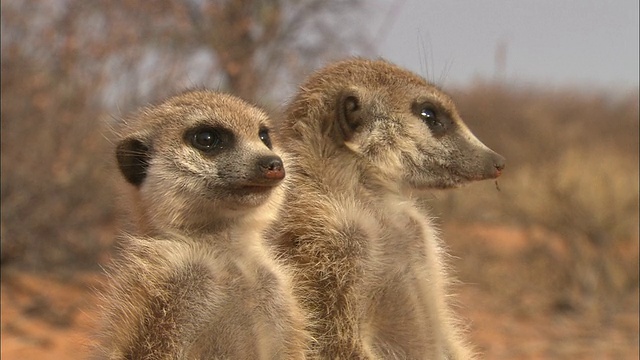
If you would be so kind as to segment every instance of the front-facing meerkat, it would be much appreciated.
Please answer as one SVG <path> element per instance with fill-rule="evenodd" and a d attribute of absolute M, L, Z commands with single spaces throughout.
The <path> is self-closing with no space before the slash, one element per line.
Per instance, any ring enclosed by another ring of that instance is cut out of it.
<path fill-rule="evenodd" d="M 121 258 L 115 262 L 105 312 L 101 356 L 110 359 L 300 359 L 305 357 L 307 343 L 303 316 L 292 296 L 289 279 L 263 243 L 261 233 L 274 218 L 283 196 L 282 182 L 285 172 L 282 160 L 273 150 L 269 135 L 270 120 L 262 111 L 233 96 L 205 90 L 196 90 L 176 95 L 157 105 L 146 108 L 125 121 L 117 142 L 116 155 L 119 168 L 133 191 L 137 233 L 126 238 L 121 250 Z"/>
<path fill-rule="evenodd" d="M 443 263 L 443 252 L 436 232 L 414 196 L 418 190 L 453 187 L 471 181 L 499 177 L 505 160 L 477 140 L 462 121 L 450 97 L 417 75 L 382 60 L 351 59 L 333 64 L 312 75 L 302 86 L 290 105 L 280 130 L 282 143 L 291 159 L 288 169 L 292 192 L 288 192 L 273 236 L 279 252 L 295 269 L 296 296 L 312 317 L 310 330 L 316 342 L 313 351 L 318 357 L 328 359 L 470 359 L 474 354 L 465 343 L 447 303 L 447 278 Z"/>

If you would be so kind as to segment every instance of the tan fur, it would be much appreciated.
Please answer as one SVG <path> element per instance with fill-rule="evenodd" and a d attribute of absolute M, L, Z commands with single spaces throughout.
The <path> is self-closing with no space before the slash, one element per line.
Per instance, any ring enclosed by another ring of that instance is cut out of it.
<path fill-rule="evenodd" d="M 284 189 L 280 182 L 284 173 L 279 159 L 267 145 L 265 133 L 271 122 L 262 111 L 232 96 L 204 90 L 181 93 L 156 106 L 148 107 L 125 121 L 116 149 L 120 169 L 132 186 L 138 234 L 126 236 L 110 275 L 111 291 L 106 295 L 105 320 L 100 357 L 111 359 L 303 359 L 307 348 L 307 336 L 303 329 L 305 320 L 291 293 L 291 284 L 283 266 L 277 263 L 263 242 L 262 232 L 272 221 L 282 200 Z M 212 135 L 219 140 L 212 148 L 198 149 L 194 143 L 196 134 Z"/>
<path fill-rule="evenodd" d="M 423 189 L 453 187 L 466 182 L 499 176 L 505 160 L 477 140 L 465 126 L 448 96 L 415 74 L 383 61 L 352 59 L 330 65 L 314 74 L 304 83 L 288 108 L 280 133 L 285 150 L 292 156 L 288 170 L 291 186 L 281 211 L 281 219 L 272 236 L 283 258 L 295 268 L 296 295 L 312 316 L 310 330 L 316 341 L 314 355 L 326 359 L 470 359 L 474 354 L 466 344 L 448 303 L 448 283 L 439 236 L 413 194 Z M 439 123 L 425 121 L 432 114 L 436 115 Z"/>

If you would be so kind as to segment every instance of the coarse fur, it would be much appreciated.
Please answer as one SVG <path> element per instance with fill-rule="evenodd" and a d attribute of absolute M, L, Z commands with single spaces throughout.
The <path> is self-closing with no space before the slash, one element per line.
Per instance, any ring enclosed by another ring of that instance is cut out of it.
<path fill-rule="evenodd" d="M 270 119 L 260 110 L 233 96 L 206 90 L 192 90 L 174 96 L 155 106 L 147 107 L 124 121 L 116 147 L 118 166 L 131 188 L 136 227 L 135 234 L 125 236 L 120 253 L 110 272 L 110 289 L 106 296 L 101 344 L 97 357 L 111 359 L 304 359 L 308 340 L 304 327 L 306 319 L 293 298 L 289 276 L 264 244 L 262 232 L 272 222 L 283 197 L 284 165 L 274 151 L 269 136 Z"/>
<path fill-rule="evenodd" d="M 316 342 L 313 349 L 314 356 L 325 359 L 470 359 L 475 355 L 466 343 L 448 302 L 448 278 L 439 236 L 423 208 L 418 205 L 416 193 L 421 190 L 454 187 L 470 181 L 499 177 L 505 160 L 478 141 L 461 120 L 451 99 L 444 93 L 415 74 L 382 60 L 348 59 L 328 66 L 312 75 L 301 87 L 289 106 L 279 130 L 283 147 L 292 158 L 288 170 L 290 185 L 278 222 L 271 235 L 281 256 L 295 268 L 294 286 L 299 301 L 312 317 L 309 328 Z"/>

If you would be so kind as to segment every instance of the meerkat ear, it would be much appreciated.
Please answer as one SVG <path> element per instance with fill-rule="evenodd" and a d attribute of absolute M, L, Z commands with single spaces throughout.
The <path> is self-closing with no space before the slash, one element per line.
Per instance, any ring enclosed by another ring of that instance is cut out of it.
<path fill-rule="evenodd" d="M 136 186 L 140 186 L 146 177 L 150 156 L 150 149 L 144 142 L 136 138 L 126 138 L 119 142 L 116 149 L 116 156 L 119 168 L 127 181 Z"/>
<path fill-rule="evenodd" d="M 363 112 L 361 94 L 355 89 L 344 89 L 338 98 L 337 111 L 337 124 L 342 133 L 344 141 L 349 141 L 363 123 Z"/>

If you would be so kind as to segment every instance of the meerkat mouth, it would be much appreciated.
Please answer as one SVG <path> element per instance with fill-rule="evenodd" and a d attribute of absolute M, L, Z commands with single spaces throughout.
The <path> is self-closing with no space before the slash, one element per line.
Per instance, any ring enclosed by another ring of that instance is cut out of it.
<path fill-rule="evenodd" d="M 243 186 L 237 189 L 238 193 L 242 195 L 243 194 L 254 194 L 265 193 L 270 191 L 278 184 L 263 184 L 265 185 L 251 184 L 253 185 L 249 185 Z"/>

